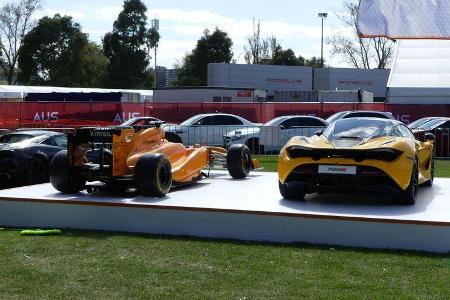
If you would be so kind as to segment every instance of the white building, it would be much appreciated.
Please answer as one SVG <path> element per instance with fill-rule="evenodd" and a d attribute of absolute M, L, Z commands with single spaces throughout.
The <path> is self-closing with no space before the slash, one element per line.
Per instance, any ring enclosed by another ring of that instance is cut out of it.
<path fill-rule="evenodd" d="M 313 86 L 312 81 L 312 74 L 313 70 L 311 67 L 291 66 L 265 65 L 239 64 L 210 63 L 208 66 L 208 86 L 219 86 L 236 88 L 241 87 L 251 87 L 257 89 L 266 90 L 268 96 L 273 96 L 276 91 L 311 91 Z"/>
<path fill-rule="evenodd" d="M 360 89 L 372 93 L 375 101 L 385 101 L 386 97 L 387 84 L 390 71 L 389 69 L 367 69 L 345 68 L 316 68 L 314 71 L 314 89 L 319 91 L 344 90 L 356 90 Z"/>

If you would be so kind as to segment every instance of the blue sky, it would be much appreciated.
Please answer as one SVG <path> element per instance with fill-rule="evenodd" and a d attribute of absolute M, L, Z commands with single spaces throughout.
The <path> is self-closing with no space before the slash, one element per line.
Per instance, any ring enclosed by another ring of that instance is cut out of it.
<path fill-rule="evenodd" d="M 305 57 L 320 56 L 320 20 L 317 16 L 317 12 L 328 12 L 329 16 L 325 23 L 325 37 L 336 31 L 343 30 L 333 12 L 341 7 L 342 0 L 321 0 L 309 1 L 301 0 L 257 1 L 253 0 L 185 1 L 176 0 L 154 1 L 145 0 L 149 19 L 156 18 L 160 19 L 160 29 L 161 39 L 158 51 L 158 65 L 169 67 L 181 60 L 185 53 L 191 51 L 205 28 L 213 29 L 217 26 L 228 33 L 234 42 L 233 51 L 238 62 L 243 62 L 243 48 L 246 43 L 246 39 L 252 32 L 252 18 L 260 19 L 263 36 L 276 35 L 283 48 L 292 48 L 297 55 L 301 55 Z M 45 0 L 42 11 L 36 17 L 47 15 L 52 16 L 56 13 L 72 16 L 76 22 L 80 23 L 84 32 L 88 33 L 92 41 L 100 42 L 103 35 L 107 32 L 112 30 L 112 25 L 118 14 L 122 10 L 123 1 L 119 0 L 93 1 L 81 0 L 75 1 Z M 329 48 L 326 44 L 324 54 L 326 60 L 333 66 L 343 66 L 347 65 L 339 58 L 329 56 Z"/>

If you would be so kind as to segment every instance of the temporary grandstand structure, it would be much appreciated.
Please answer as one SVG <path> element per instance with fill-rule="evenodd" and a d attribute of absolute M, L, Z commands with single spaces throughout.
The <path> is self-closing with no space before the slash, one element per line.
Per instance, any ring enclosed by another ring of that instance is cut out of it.
<path fill-rule="evenodd" d="M 388 102 L 396 104 L 450 104 L 450 40 L 401 40 L 399 43 L 388 82 Z"/>

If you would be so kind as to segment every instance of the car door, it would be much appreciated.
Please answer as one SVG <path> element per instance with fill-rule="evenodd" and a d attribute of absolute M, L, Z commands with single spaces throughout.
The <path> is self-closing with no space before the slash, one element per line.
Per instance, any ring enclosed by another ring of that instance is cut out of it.
<path fill-rule="evenodd" d="M 218 146 L 223 144 L 223 136 L 229 132 L 234 130 L 243 128 L 243 122 L 238 118 L 234 116 L 228 115 L 217 115 L 215 119 L 215 124 L 212 129 L 208 133 L 208 140 L 211 146 L 212 145 Z"/>
<path fill-rule="evenodd" d="M 195 144 L 208 145 L 208 132 L 215 123 L 215 116 L 205 116 L 189 126 L 187 134 L 187 139 L 183 141 L 185 145 L 191 145 Z"/>

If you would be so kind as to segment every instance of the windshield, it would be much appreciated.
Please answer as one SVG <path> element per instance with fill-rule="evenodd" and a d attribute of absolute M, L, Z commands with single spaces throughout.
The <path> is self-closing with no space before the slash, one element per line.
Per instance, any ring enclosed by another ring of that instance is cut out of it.
<path fill-rule="evenodd" d="M 286 117 L 278 117 L 276 118 L 271 120 L 264 124 L 263 126 L 273 126 L 278 125 L 284 121 L 284 120 L 288 118 Z"/>
<path fill-rule="evenodd" d="M 0 137 L 0 143 L 16 143 L 21 142 L 34 137 L 33 135 L 23 134 L 8 134 Z"/>
<path fill-rule="evenodd" d="M 200 118 L 199 117 L 197 114 L 196 116 L 194 116 L 186 120 L 181 123 L 180 124 L 180 125 L 184 126 L 191 125 L 195 121 Z"/>
<path fill-rule="evenodd" d="M 393 126 L 391 123 L 380 120 L 372 119 L 341 119 L 337 121 L 326 129 L 324 133 L 325 137 L 330 140 L 343 139 L 362 139 L 371 138 L 379 136 L 385 136 L 392 130 Z"/>
<path fill-rule="evenodd" d="M 346 112 L 339 112 L 334 114 L 325 120 L 328 122 L 329 123 L 335 122 L 334 121 L 341 118 Z"/>
<path fill-rule="evenodd" d="M 444 120 L 440 119 L 434 119 L 422 124 L 415 128 L 417 129 L 430 130 L 434 128 L 444 122 Z"/>
<path fill-rule="evenodd" d="M 433 120 L 433 119 L 426 117 L 427 118 L 422 118 L 415 121 L 409 124 L 408 126 L 410 129 L 414 129 L 432 120 Z"/>

